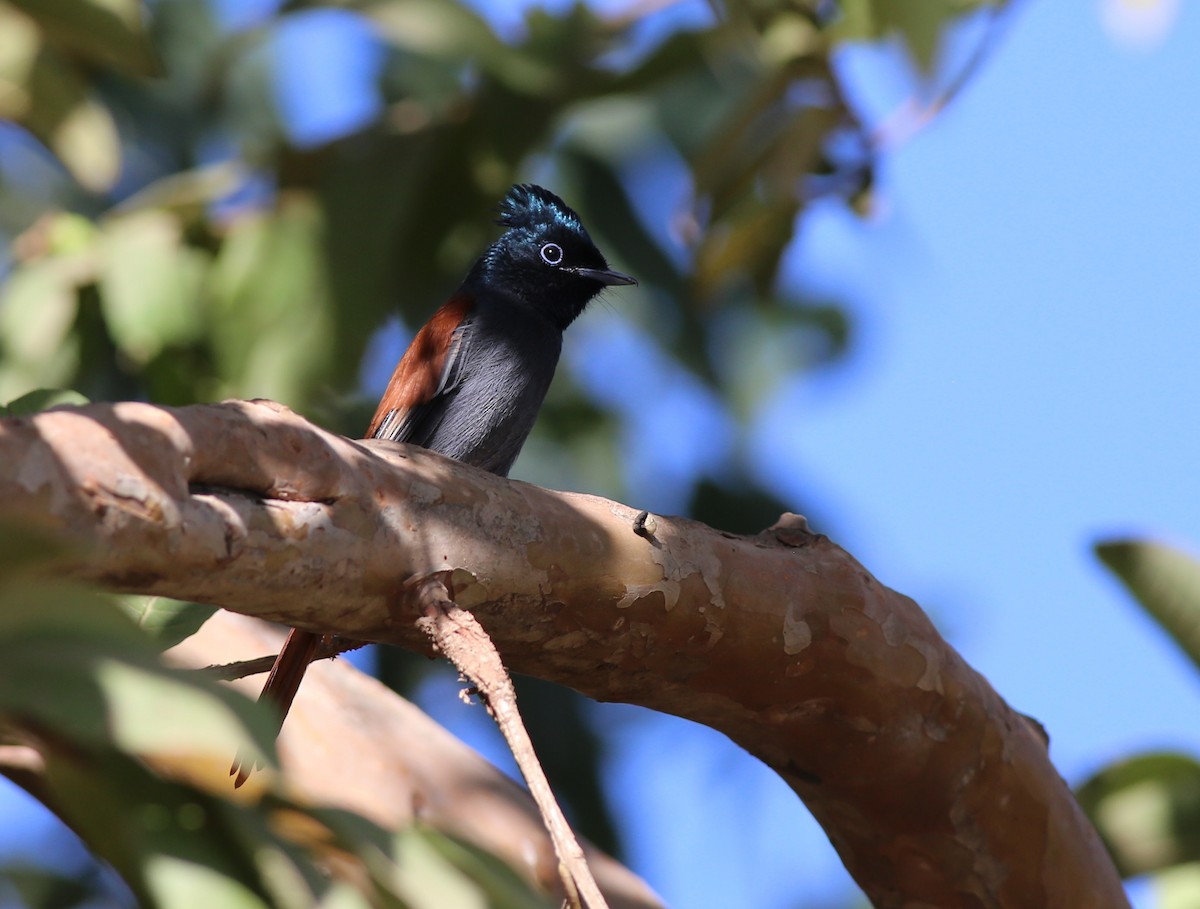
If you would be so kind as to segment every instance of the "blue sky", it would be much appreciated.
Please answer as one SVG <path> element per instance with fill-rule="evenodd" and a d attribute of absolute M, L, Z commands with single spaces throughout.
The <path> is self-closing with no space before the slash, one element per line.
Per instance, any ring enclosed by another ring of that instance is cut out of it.
<path fill-rule="evenodd" d="M 1029 4 L 990 63 L 943 119 L 885 160 L 882 185 L 886 213 L 867 225 L 834 210 L 814 222 L 812 242 L 795 256 L 796 279 L 850 288 L 863 333 L 850 361 L 780 401 L 793 429 L 782 436 L 833 514 L 847 514 L 845 543 L 886 582 L 913 595 L 935 613 L 961 650 L 1013 703 L 1048 722 L 1059 767 L 1071 778 L 1133 748 L 1161 744 L 1200 745 L 1200 730 L 1179 723 L 1197 697 L 1193 673 L 1098 567 L 1087 547 L 1098 536 L 1132 531 L 1200 544 L 1200 432 L 1195 419 L 1200 311 L 1195 304 L 1200 193 L 1194 173 L 1200 121 L 1188 114 L 1200 101 L 1196 57 L 1200 20 L 1189 8 L 1165 44 L 1151 52 L 1121 52 L 1102 29 L 1093 4 Z"/>
<path fill-rule="evenodd" d="M 1098 3 L 1022 3 L 1001 46 L 946 115 L 883 160 L 881 212 L 867 224 L 831 208 L 811 221 L 808 242 L 796 251 L 792 272 L 801 285 L 849 291 L 862 333 L 849 361 L 780 397 L 773 422 L 790 428 L 772 436 L 789 454 L 776 461 L 817 486 L 824 511 L 838 516 L 840 539 L 882 580 L 922 602 L 964 655 L 1014 706 L 1043 720 L 1052 735 L 1052 757 L 1068 781 L 1076 782 L 1107 761 L 1150 748 L 1181 748 L 1200 755 L 1200 727 L 1189 721 L 1199 702 L 1194 670 L 1127 599 L 1089 553 L 1095 538 L 1129 532 L 1200 545 L 1200 429 L 1195 418 L 1200 371 L 1200 309 L 1196 304 L 1200 198 L 1194 163 L 1200 146 L 1200 100 L 1200 15 L 1187 6 L 1161 45 L 1132 50 L 1104 29 Z M 869 86 L 870 60 L 860 66 Z"/>
<path fill-rule="evenodd" d="M 1195 301 L 1200 259 L 1200 116 L 1200 10 L 1185 4 L 1164 40 L 1134 49 L 1104 26 L 1106 2 L 1020 3 L 994 54 L 943 117 L 883 157 L 876 214 L 864 221 L 831 204 L 812 210 L 787 270 L 798 286 L 847 301 L 858 332 L 845 362 L 781 387 L 759 416 L 754 460 L 784 498 L 812 502 L 837 525 L 826 529 L 884 582 L 914 597 L 932 614 L 954 645 L 1016 708 L 1039 718 L 1050 729 L 1054 762 L 1072 784 L 1107 762 L 1150 748 L 1179 748 L 1200 756 L 1200 726 L 1188 721 L 1200 704 L 1194 671 L 1106 574 L 1088 551 L 1096 537 L 1143 532 L 1200 550 L 1199 308 Z M 752 759 L 709 729 L 608 704 L 597 709 L 597 720 L 619 731 L 607 769 L 634 865 L 675 907 L 833 905 L 853 890 L 822 834 L 784 785 Z M 892 62 L 859 52 L 843 60 L 867 109 L 887 112 L 895 101 Z M 491 736 L 455 707 L 437 713 L 490 753 Z M 621 312 L 616 301 L 572 330 L 598 338 Z M 430 684 L 426 703 L 456 703 L 443 681 Z M 1145 886 L 1133 886 L 1139 907 L 1154 905 Z"/>
<path fill-rule="evenodd" d="M 1148 749 L 1176 748 L 1200 755 L 1200 727 L 1187 721 L 1200 703 L 1194 669 L 1126 597 L 1089 552 L 1096 538 L 1134 532 L 1200 547 L 1200 429 L 1195 418 L 1200 371 L 1200 309 L 1195 303 L 1200 244 L 1200 190 L 1194 164 L 1200 145 L 1200 14 L 1187 7 L 1160 41 L 1137 43 L 1105 26 L 1115 3 L 1021 3 L 988 61 L 943 117 L 883 157 L 877 211 L 865 221 L 832 204 L 816 207 L 788 261 L 788 276 L 801 287 L 848 301 L 858 332 L 851 356 L 829 369 L 784 385 L 764 409 L 755 436 L 755 462 L 786 499 L 809 501 L 837 524 L 829 530 L 884 582 L 918 599 L 964 656 L 1018 709 L 1038 717 L 1051 731 L 1053 759 L 1068 781 L 1076 784 L 1107 762 Z M 675 720 L 604 705 L 597 717 L 619 733 L 608 772 L 635 865 L 676 907 L 833 905 L 853 890 L 837 858 L 789 791 L 766 770 L 715 733 Z M 843 62 L 866 109 L 883 114 L 897 104 L 894 57 L 854 51 Z M 614 315 L 592 313 L 581 332 L 603 333 Z M 1138 906 L 1153 906 L 1151 888 L 1136 881 L 1130 889 Z M 446 718 L 490 753 L 489 736 Z"/>

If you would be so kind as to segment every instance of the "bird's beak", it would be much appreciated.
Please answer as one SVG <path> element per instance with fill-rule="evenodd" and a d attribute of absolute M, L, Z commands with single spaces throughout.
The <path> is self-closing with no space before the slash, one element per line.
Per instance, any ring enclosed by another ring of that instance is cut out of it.
<path fill-rule="evenodd" d="M 609 269 L 596 269 L 580 267 L 571 269 L 577 275 L 597 281 L 606 286 L 621 285 L 637 285 L 638 281 L 634 277 Z"/>

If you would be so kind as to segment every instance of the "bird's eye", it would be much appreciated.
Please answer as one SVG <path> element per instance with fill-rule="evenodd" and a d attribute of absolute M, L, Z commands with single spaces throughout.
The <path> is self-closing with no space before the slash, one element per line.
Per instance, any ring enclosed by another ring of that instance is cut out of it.
<path fill-rule="evenodd" d="M 545 263 L 552 266 L 558 266 L 563 260 L 563 250 L 559 245 L 551 242 L 543 245 L 540 250 L 540 256 Z"/>

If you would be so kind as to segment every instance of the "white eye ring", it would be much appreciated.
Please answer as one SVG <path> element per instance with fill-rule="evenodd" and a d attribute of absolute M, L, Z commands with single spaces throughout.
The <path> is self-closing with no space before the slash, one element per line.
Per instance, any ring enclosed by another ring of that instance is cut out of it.
<path fill-rule="evenodd" d="M 563 260 L 563 250 L 559 245 L 551 242 L 543 245 L 540 250 L 541 259 L 547 264 L 553 266 L 557 266 L 561 264 Z"/>

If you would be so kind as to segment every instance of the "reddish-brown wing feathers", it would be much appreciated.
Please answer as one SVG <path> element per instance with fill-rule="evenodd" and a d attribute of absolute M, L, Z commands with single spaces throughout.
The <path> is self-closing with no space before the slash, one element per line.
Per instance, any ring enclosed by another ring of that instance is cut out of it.
<path fill-rule="evenodd" d="M 451 298 L 436 312 L 417 334 L 398 364 L 382 397 L 365 437 L 374 439 L 381 425 L 394 411 L 400 417 L 413 408 L 430 400 L 440 386 L 453 334 L 473 307 L 472 299 L 462 293 Z"/>
<path fill-rule="evenodd" d="M 397 366 L 366 433 L 366 438 L 373 438 L 389 415 L 396 411 L 398 417 L 392 421 L 398 424 L 405 413 L 431 399 L 440 387 L 453 334 L 474 306 L 471 298 L 460 293 L 447 301 L 418 332 Z M 281 724 L 286 716 L 309 664 L 316 655 L 321 635 L 293 629 L 275 662 L 259 699 L 274 703 L 279 711 Z M 229 773 L 235 776 L 235 788 L 245 783 L 251 769 L 238 757 Z"/>

